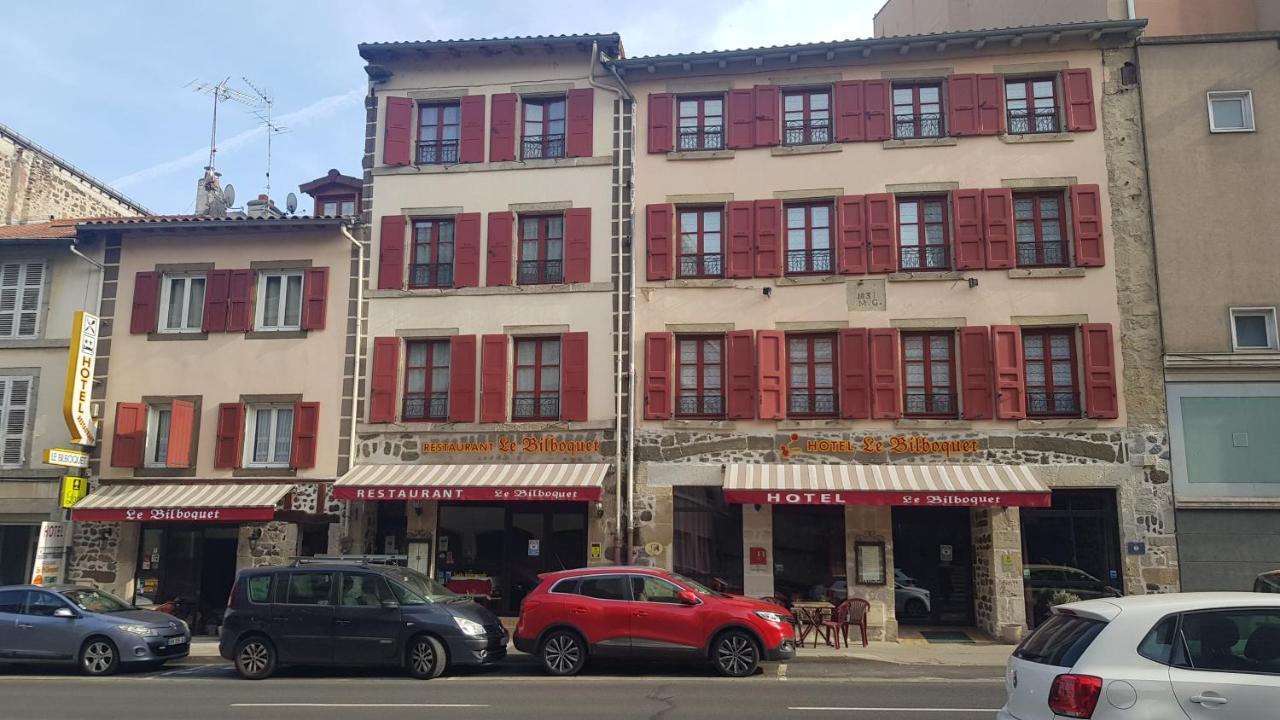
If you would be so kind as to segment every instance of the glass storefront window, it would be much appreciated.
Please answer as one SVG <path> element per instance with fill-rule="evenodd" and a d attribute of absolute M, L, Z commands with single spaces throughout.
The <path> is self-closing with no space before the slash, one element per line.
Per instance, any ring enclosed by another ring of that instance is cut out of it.
<path fill-rule="evenodd" d="M 674 519 L 673 570 L 677 573 L 692 578 L 713 589 L 730 593 L 743 593 L 743 538 L 741 505 L 725 503 L 722 489 L 717 487 L 678 486 L 673 489 Z"/>
<path fill-rule="evenodd" d="M 774 579 L 775 592 L 784 596 L 788 601 L 829 599 L 846 587 L 845 509 L 841 507 L 776 505 L 773 509 Z"/>

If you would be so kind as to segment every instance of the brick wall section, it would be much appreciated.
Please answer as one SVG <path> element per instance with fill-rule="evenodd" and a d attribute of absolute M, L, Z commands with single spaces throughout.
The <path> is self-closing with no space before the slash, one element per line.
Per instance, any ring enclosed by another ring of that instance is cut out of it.
<path fill-rule="evenodd" d="M 124 200 L 111 189 L 22 138 L 12 136 L 0 127 L 0 225 L 48 221 L 50 217 L 61 218 L 147 214 L 146 208 Z"/>

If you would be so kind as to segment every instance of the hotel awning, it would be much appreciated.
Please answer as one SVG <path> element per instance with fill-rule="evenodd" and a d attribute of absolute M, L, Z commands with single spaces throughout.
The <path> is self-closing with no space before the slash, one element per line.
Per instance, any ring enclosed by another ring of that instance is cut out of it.
<path fill-rule="evenodd" d="M 295 487 L 289 483 L 255 484 L 192 484 L 121 485 L 102 486 L 78 502 L 72 510 L 72 519 L 76 521 L 135 521 L 139 522 L 224 521 L 261 521 L 273 519 L 277 504 Z"/>
<path fill-rule="evenodd" d="M 462 464 L 440 465 L 400 464 L 356 465 L 333 485 L 333 496 L 338 499 L 355 500 L 453 500 L 470 501 L 493 500 L 528 501 L 593 501 L 601 499 L 603 481 L 609 469 L 609 464 L 570 463 L 566 464 Z"/>
<path fill-rule="evenodd" d="M 1050 490 L 1023 465 L 847 465 L 757 464 L 735 463 L 726 465 L 723 488 L 728 502 L 749 504 L 888 505 L 915 506 L 1014 506 L 1045 507 L 1050 504 Z"/>

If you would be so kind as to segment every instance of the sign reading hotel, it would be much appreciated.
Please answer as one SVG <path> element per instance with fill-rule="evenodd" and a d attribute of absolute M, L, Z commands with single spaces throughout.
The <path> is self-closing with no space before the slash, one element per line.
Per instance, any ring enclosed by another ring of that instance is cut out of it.
<path fill-rule="evenodd" d="M 801 505 L 852 505 L 946 507 L 1046 507 L 1050 505 L 1049 493 L 1016 492 L 957 491 L 953 492 L 853 491 L 724 490 L 724 497 L 727 502 L 742 504 Z"/>
<path fill-rule="evenodd" d="M 96 445 L 96 428 L 91 412 L 92 389 L 100 324 L 99 317 L 83 311 L 77 311 L 74 316 L 63 407 L 64 417 L 73 443 L 84 446 Z"/>
<path fill-rule="evenodd" d="M 948 458 L 954 454 L 971 454 L 982 451 L 977 439 L 953 439 L 935 440 L 926 436 L 912 435 L 900 435 L 883 438 L 865 436 L 860 439 L 806 439 L 802 442 L 798 434 L 792 434 L 789 441 L 780 447 L 780 457 L 788 458 L 801 453 L 846 454 L 864 453 L 875 454 L 886 452 L 896 455 L 920 455 L 937 454 Z"/>
<path fill-rule="evenodd" d="M 422 445 L 422 452 L 428 454 L 483 454 L 494 453 L 513 454 L 517 453 L 534 454 L 576 455 L 583 454 L 599 454 L 601 446 L 601 439 L 581 440 L 568 440 L 553 436 L 530 436 L 515 438 L 500 435 L 495 442 L 491 440 L 473 441 L 441 440 L 426 441 Z"/>
<path fill-rule="evenodd" d="M 275 511 L 274 507 L 173 507 L 169 508 L 98 508 L 72 509 L 74 521 L 130 522 L 183 522 L 256 521 L 273 520 Z"/>
<path fill-rule="evenodd" d="M 448 486 L 356 487 L 339 485 L 332 488 L 333 497 L 342 500 L 440 500 L 473 501 L 501 500 L 510 501 L 599 501 L 603 495 L 600 487 L 470 487 Z"/>

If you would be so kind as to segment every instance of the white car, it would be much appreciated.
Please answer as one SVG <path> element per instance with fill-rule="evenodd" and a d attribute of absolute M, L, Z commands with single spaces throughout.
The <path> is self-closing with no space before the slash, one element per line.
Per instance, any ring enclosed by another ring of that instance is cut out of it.
<path fill-rule="evenodd" d="M 1052 616 L 1021 643 L 1008 662 L 1006 676 L 1007 702 L 997 715 L 999 720 L 1054 720 L 1060 718 L 1090 718 L 1101 720 L 1261 720 L 1280 717 L 1280 598 L 1268 594 L 1216 592 L 1137 596 L 1089 600 L 1055 607 Z"/>

